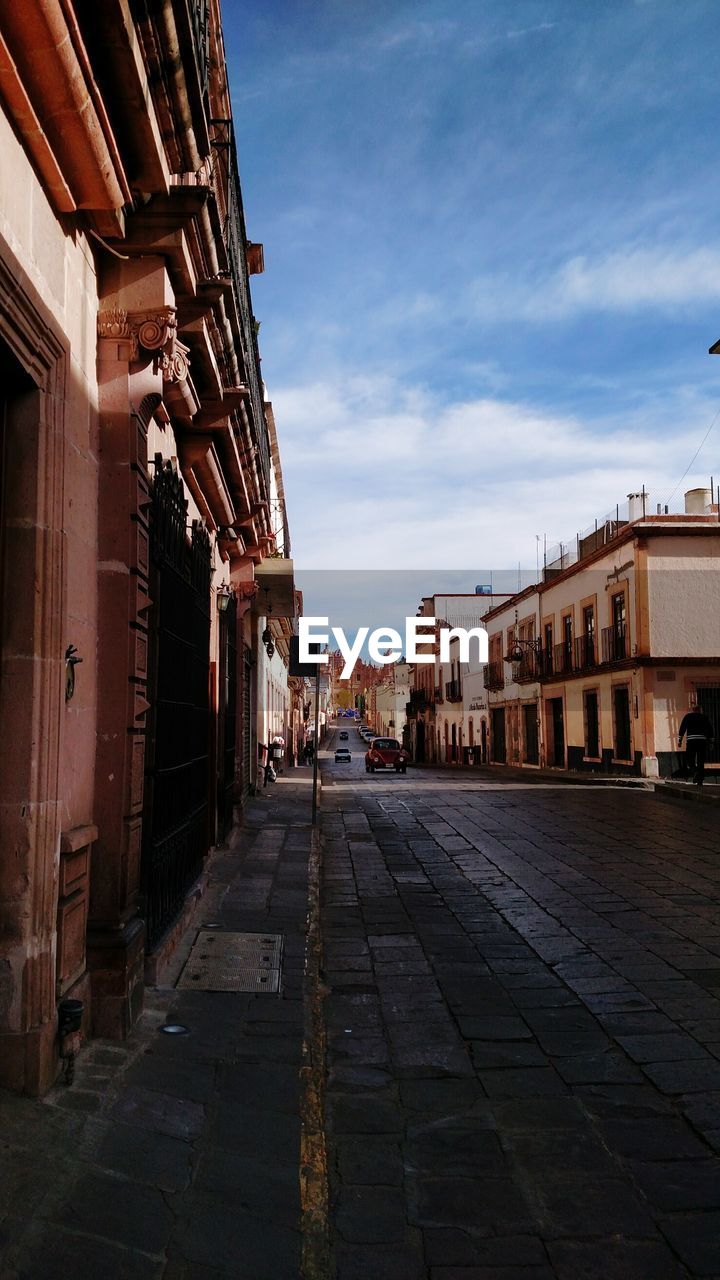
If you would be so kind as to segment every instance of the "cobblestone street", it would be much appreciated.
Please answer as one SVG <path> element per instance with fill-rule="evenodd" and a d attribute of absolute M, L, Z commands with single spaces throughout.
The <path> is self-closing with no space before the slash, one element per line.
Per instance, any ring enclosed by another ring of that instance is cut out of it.
<path fill-rule="evenodd" d="M 627 1277 L 633 1280 L 720 1275 L 720 870 L 716 806 L 667 801 L 643 790 L 484 783 L 448 772 L 365 777 L 353 767 L 327 767 L 323 792 L 324 880 L 323 910 L 329 1058 L 328 1135 L 333 1233 L 339 1280 L 462 1280 L 535 1280 Z"/>

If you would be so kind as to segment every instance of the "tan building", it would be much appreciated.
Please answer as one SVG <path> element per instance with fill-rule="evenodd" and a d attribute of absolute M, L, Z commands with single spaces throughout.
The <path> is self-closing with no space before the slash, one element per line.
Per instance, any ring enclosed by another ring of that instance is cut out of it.
<path fill-rule="evenodd" d="M 406 707 L 409 696 L 410 667 L 407 662 L 399 661 L 384 668 L 386 678 L 375 690 L 375 728 L 378 734 L 395 738 L 402 742 L 406 724 Z"/>
<path fill-rule="evenodd" d="M 486 615 L 485 622 L 488 631 L 489 661 L 483 673 L 483 683 L 487 699 L 487 713 L 482 718 L 487 726 L 481 733 L 487 763 L 525 765 L 536 768 L 541 762 L 541 694 L 536 657 L 539 629 L 539 589 L 536 585 L 528 588 Z M 509 662 L 505 659 L 514 652 L 517 661 Z"/>
<path fill-rule="evenodd" d="M 579 536 L 545 566 L 544 581 L 486 616 L 491 655 L 485 678 L 489 696 L 490 762 L 533 764 L 533 704 L 539 707 L 538 762 L 549 767 L 666 777 L 678 768 L 677 733 L 684 713 L 697 704 L 720 729 L 720 524 L 708 490 L 686 494 L 686 512 L 676 514 L 650 513 L 647 494 L 631 495 L 627 505 Z M 717 737 L 709 768 L 718 767 Z"/>

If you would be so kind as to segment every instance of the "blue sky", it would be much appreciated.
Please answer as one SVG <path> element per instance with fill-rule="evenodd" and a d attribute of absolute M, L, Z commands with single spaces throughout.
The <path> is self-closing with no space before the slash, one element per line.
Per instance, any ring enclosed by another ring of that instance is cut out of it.
<path fill-rule="evenodd" d="M 569 537 L 644 483 L 654 502 L 666 502 L 720 405 L 720 363 L 706 353 L 720 333 L 720 229 L 716 117 L 720 32 L 713 0 L 376 0 L 224 0 L 225 31 L 248 234 L 265 245 L 266 274 L 252 279 L 264 374 L 277 419 L 296 564 L 311 569 L 535 567 L 536 536 Z M 678 491 L 720 475 L 720 424 Z"/>

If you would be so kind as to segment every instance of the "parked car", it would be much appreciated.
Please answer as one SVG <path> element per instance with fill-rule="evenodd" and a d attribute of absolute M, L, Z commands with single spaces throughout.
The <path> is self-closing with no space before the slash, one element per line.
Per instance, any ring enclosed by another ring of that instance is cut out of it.
<path fill-rule="evenodd" d="M 335 755 L 334 757 L 335 763 L 351 763 L 351 754 L 349 749 L 347 748 L 338 747 L 335 751 Z"/>
<path fill-rule="evenodd" d="M 365 764 L 366 772 L 373 772 L 380 768 L 391 768 L 400 773 L 406 773 L 409 756 L 403 749 L 398 740 L 391 738 L 376 737 L 372 742 L 365 756 Z"/>
<path fill-rule="evenodd" d="M 345 740 L 347 741 L 349 736 L 347 731 L 346 730 L 342 730 L 339 734 L 339 739 L 341 740 Z"/>

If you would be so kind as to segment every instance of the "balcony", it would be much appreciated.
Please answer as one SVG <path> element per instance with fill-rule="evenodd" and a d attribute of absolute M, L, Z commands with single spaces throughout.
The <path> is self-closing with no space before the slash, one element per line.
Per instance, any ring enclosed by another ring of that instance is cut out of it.
<path fill-rule="evenodd" d="M 215 154 L 213 184 L 222 227 L 229 277 L 233 285 L 241 338 L 241 350 L 237 352 L 238 371 L 232 368 L 224 369 L 224 375 L 231 387 L 238 377 L 247 382 L 252 410 L 251 425 L 258 454 L 258 463 L 268 496 L 270 491 L 270 448 L 261 382 L 257 332 L 258 326 L 252 313 L 249 280 L 250 271 L 256 271 L 262 266 L 257 251 L 263 246 L 252 246 L 247 240 L 232 118 L 217 118 L 210 122 L 212 147 Z M 197 27 L 203 14 L 198 14 Z"/>
<path fill-rule="evenodd" d="M 436 686 L 434 689 L 434 701 L 436 705 L 440 704 L 444 701 L 443 696 L 442 686 Z"/>
<path fill-rule="evenodd" d="M 598 658 L 595 634 L 590 633 L 576 637 L 574 644 L 574 665 L 576 671 L 583 671 L 591 669 L 598 665 Z"/>
<path fill-rule="evenodd" d="M 562 641 L 554 646 L 553 651 L 553 658 L 552 671 L 554 675 L 560 675 L 572 673 L 573 667 L 573 656 L 572 641 Z"/>
<path fill-rule="evenodd" d="M 258 610 L 266 609 L 273 618 L 294 618 L 296 614 L 296 598 L 293 560 L 283 557 L 268 557 L 255 567 L 255 579 L 263 594 L 258 597 Z"/>
<path fill-rule="evenodd" d="M 542 655 L 537 653 L 532 650 L 528 650 L 523 653 L 521 660 L 513 665 L 513 678 L 514 682 L 519 684 L 532 682 L 538 679 L 540 672 Z"/>
<path fill-rule="evenodd" d="M 452 680 L 445 683 L 445 696 L 448 702 L 458 703 L 462 701 L 462 688 L 460 680 Z"/>
<path fill-rule="evenodd" d="M 421 689 L 412 689 L 410 692 L 410 698 L 406 705 L 406 713 L 412 717 L 425 710 L 428 704 L 428 699 L 426 691 Z"/>
<path fill-rule="evenodd" d="M 628 655 L 625 627 L 612 626 L 603 629 L 601 634 L 602 644 L 602 663 L 609 663 L 625 659 Z"/>
<path fill-rule="evenodd" d="M 200 87 L 203 94 L 207 93 L 209 66 L 209 7 L 208 0 L 190 0 L 190 12 L 194 51 Z"/>
<path fill-rule="evenodd" d="M 483 676 L 483 683 L 485 688 L 489 690 L 503 690 L 505 683 L 505 679 L 503 661 L 495 661 L 486 663 Z"/>

